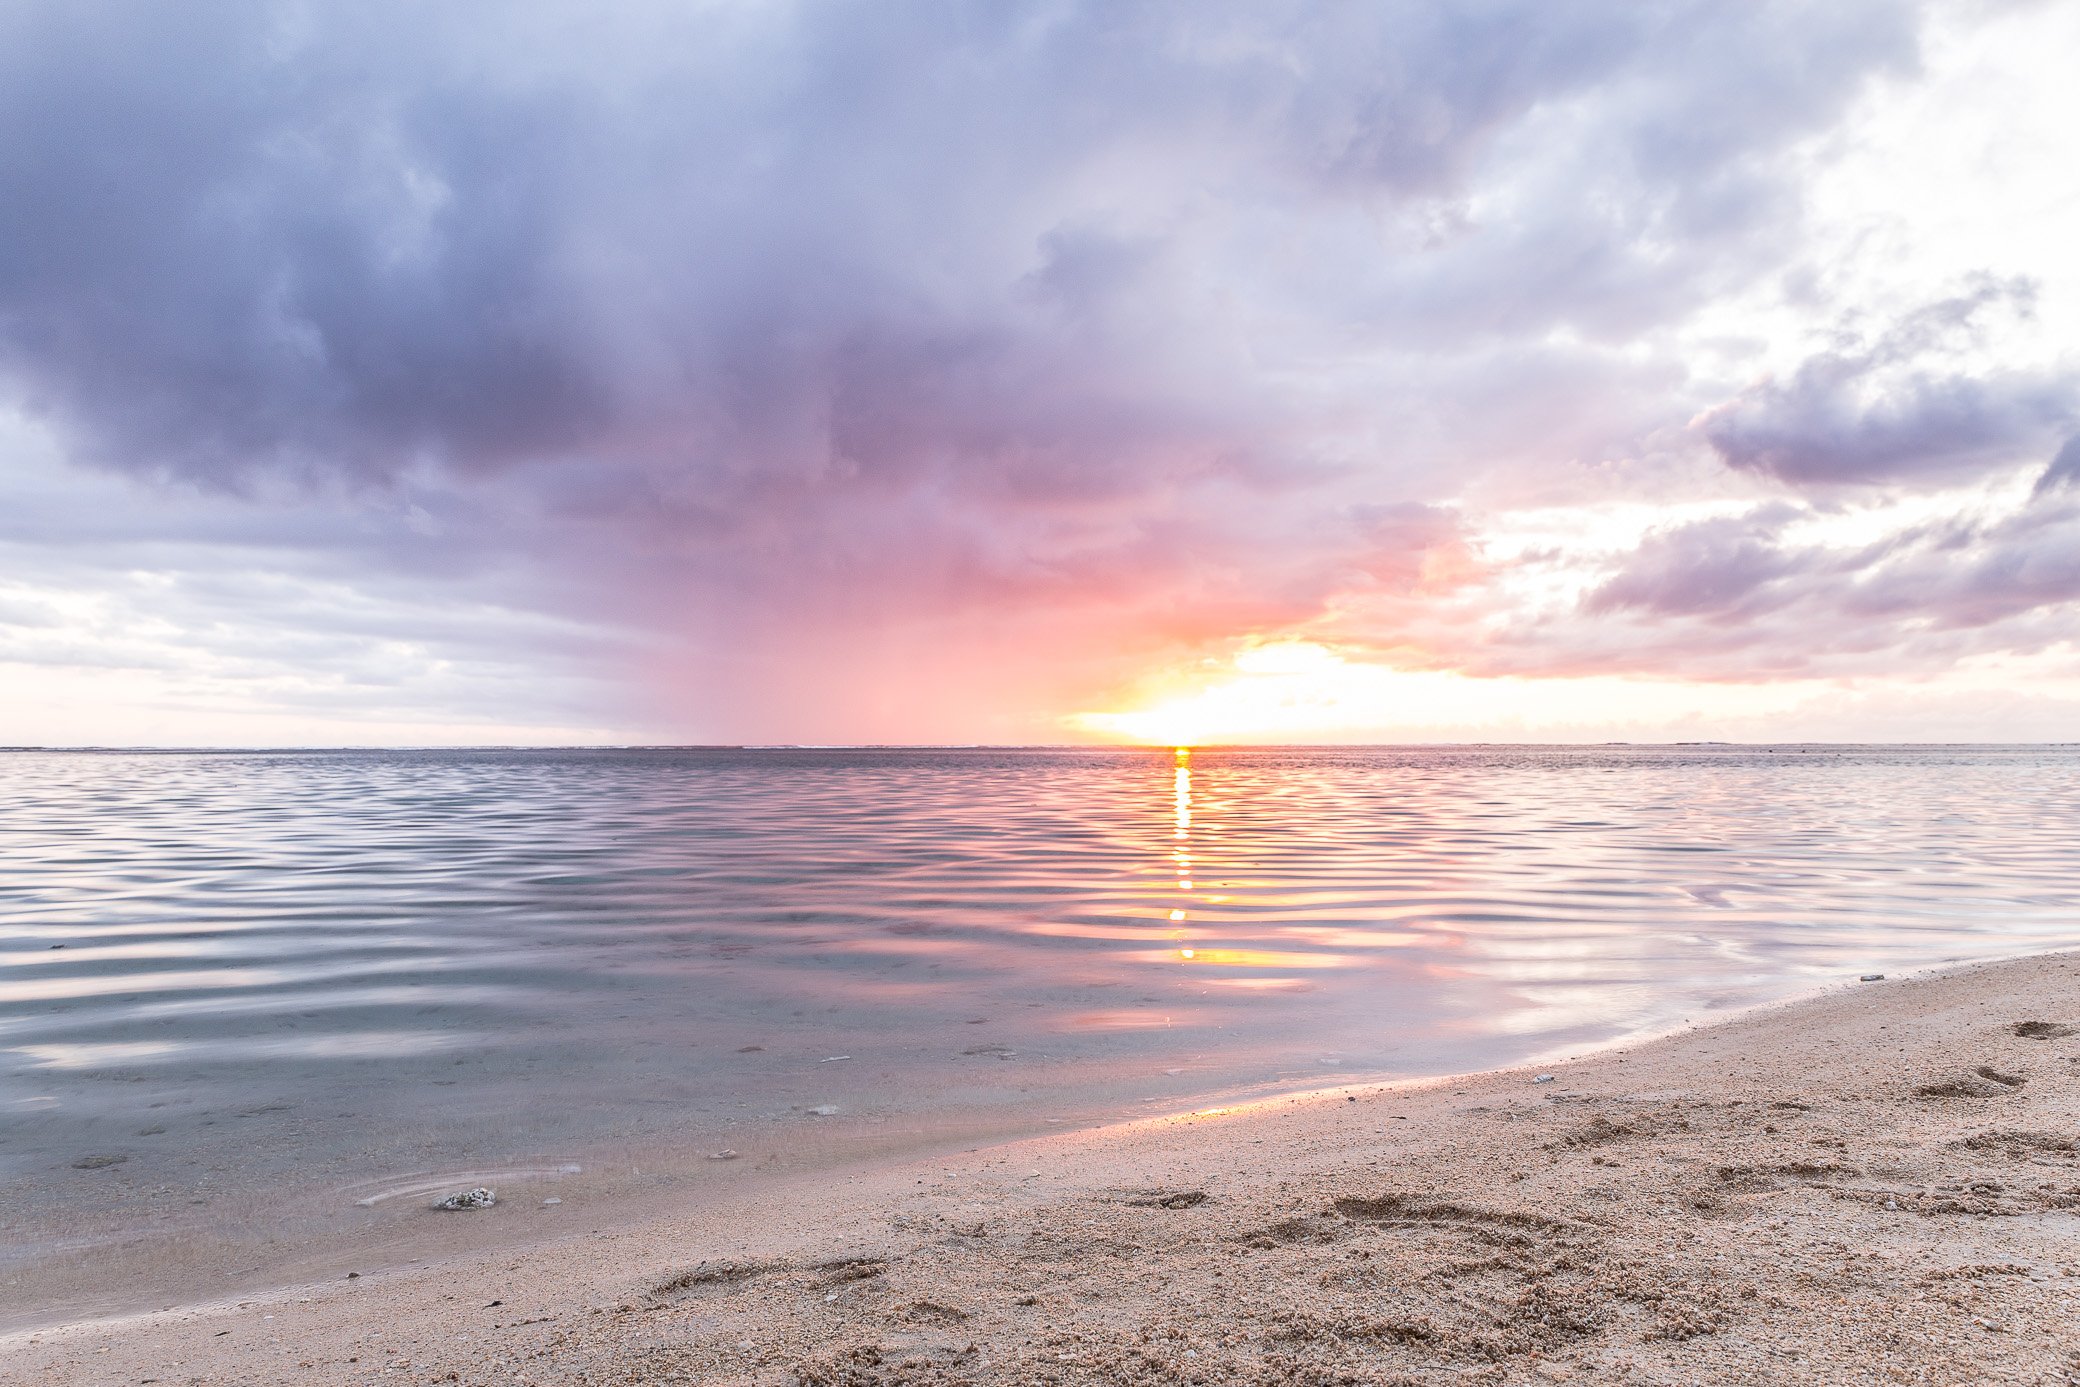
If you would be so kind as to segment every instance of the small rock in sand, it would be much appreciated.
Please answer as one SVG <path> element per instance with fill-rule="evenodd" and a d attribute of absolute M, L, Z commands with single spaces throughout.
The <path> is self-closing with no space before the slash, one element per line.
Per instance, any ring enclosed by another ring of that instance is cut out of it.
<path fill-rule="evenodd" d="M 542 1206 L 551 1206 L 560 1205 L 563 1201 L 558 1197 L 549 1197 L 542 1200 Z"/>
<path fill-rule="evenodd" d="M 1886 975 L 1879 973 L 1868 974 L 1860 975 L 1859 981 L 1866 982 L 1885 980 Z"/>
<path fill-rule="evenodd" d="M 1550 1083 L 1555 1081 L 1555 1076 L 1551 1074 L 1542 1074 L 1534 1076 L 1533 1083 L 1540 1084 Z"/>
<path fill-rule="evenodd" d="M 722 1150 L 706 1153 L 706 1159 L 723 1161 L 737 1159 L 739 1154 L 732 1149 L 724 1148 Z"/>
<path fill-rule="evenodd" d="M 808 1115 L 821 1116 L 828 1116 L 837 1115 L 841 1110 L 837 1105 L 819 1105 L 807 1109 Z"/>
<path fill-rule="evenodd" d="M 492 1207 L 496 1202 L 495 1190 L 484 1187 L 477 1187 L 465 1192 L 449 1195 L 435 1202 L 431 1207 L 436 1210 L 449 1211 L 478 1210 Z"/>

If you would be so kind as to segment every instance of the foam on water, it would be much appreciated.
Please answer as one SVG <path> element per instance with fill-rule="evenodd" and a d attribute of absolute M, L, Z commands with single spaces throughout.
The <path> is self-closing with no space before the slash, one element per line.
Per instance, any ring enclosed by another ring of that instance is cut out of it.
<path fill-rule="evenodd" d="M 1655 1029 L 1857 974 L 2080 942 L 2070 845 L 2080 839 L 2080 752 L 2067 748 L 1457 748 L 1160 752 L 785 749 L 679 752 L 16 753 L 0 757 L 0 1319 L 114 1305 L 92 1290 L 120 1275 L 145 1298 L 187 1298 L 414 1247 L 427 1181 L 555 1180 L 559 1205 L 445 1217 L 442 1239 L 525 1240 L 582 1207 L 590 1220 L 717 1179 L 1201 1103 L 1221 1093 L 1488 1066 Z"/>

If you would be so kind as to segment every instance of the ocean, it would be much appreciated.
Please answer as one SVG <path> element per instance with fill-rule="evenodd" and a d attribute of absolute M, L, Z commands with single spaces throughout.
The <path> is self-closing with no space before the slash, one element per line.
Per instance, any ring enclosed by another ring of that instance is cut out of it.
<path fill-rule="evenodd" d="M 4 753 L 0 767 L 0 1326 L 201 1300 L 481 1246 L 523 1246 L 634 1219 L 736 1182 L 1344 1084 L 1446 1074 L 1572 1054 L 1873 974 L 2080 944 L 2080 749 L 2065 747 L 1484 747 L 1285 749 L 769 749 Z M 436 1214 L 432 1198 L 482 1183 L 500 1192 L 490 1212 Z"/>

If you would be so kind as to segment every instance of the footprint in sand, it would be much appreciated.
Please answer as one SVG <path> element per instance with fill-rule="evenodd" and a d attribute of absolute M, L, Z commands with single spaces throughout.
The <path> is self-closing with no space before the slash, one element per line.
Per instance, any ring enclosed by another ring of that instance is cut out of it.
<path fill-rule="evenodd" d="M 1201 1190 L 1187 1190 L 1177 1191 L 1158 1189 L 1126 1192 L 1118 1201 L 1130 1207 L 1146 1208 L 1184 1209 L 1194 1207 L 1207 1201 L 1209 1195 Z"/>
<path fill-rule="evenodd" d="M 2062 1134 L 2020 1130 L 1996 1130 L 1976 1134 L 1953 1143 L 1958 1148 L 1978 1152 L 1998 1154 L 2018 1162 L 2028 1160 L 2043 1164 L 2068 1164 L 2080 1149 L 2080 1140 Z"/>
<path fill-rule="evenodd" d="M 1467 1226 L 1485 1226 L 1548 1234 L 1577 1231 L 1573 1222 L 1541 1214 L 1510 1210 L 1498 1210 L 1441 1201 L 1433 1201 L 1396 1194 L 1369 1197 L 1349 1196 L 1332 1200 L 1333 1211 L 1352 1221 L 1408 1225 L 1435 1224 Z"/>
<path fill-rule="evenodd" d="M 1915 1089 L 1917 1096 L 1928 1098 L 1984 1098 L 2001 1096 L 2015 1091 L 2027 1083 L 2023 1077 L 2004 1073 L 1990 1066 L 1982 1065 L 1966 1074 L 1927 1083 Z"/>

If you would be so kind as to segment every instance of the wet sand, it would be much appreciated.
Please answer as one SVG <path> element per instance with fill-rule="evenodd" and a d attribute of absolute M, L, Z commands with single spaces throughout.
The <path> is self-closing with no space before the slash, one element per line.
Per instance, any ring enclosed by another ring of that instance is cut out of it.
<path fill-rule="evenodd" d="M 25 1383 L 742 1383 L 746 1384 L 1616 1382 L 2075 1382 L 2080 1370 L 2080 962 L 2067 953 L 1864 984 L 1542 1071 L 1512 1070 L 1407 1089 L 1369 1086 L 1012 1143 L 922 1162 L 756 1182 L 652 1222 L 528 1250 L 348 1277 L 236 1302 L 0 1338 L 0 1380 Z"/>

